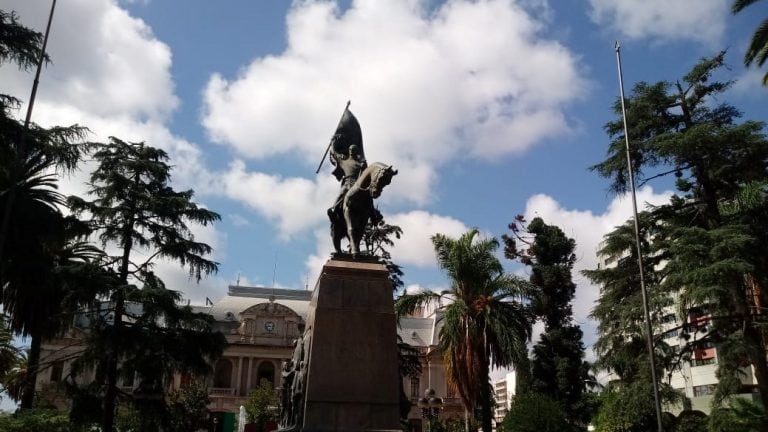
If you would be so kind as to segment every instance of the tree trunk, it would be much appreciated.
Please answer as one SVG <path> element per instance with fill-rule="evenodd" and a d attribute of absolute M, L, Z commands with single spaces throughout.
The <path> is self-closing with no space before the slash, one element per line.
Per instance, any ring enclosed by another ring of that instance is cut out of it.
<path fill-rule="evenodd" d="M 39 365 L 42 337 L 38 334 L 33 334 L 31 337 L 31 344 L 27 364 L 27 371 L 25 379 L 25 386 L 22 395 L 20 406 L 23 409 L 29 409 L 33 408 L 37 374 L 39 369 Z"/>
<path fill-rule="evenodd" d="M 118 370 L 117 369 L 118 364 L 117 345 L 120 338 L 119 334 L 122 326 L 122 316 L 124 312 L 124 292 L 121 286 L 116 294 L 115 301 L 115 307 L 113 323 L 113 329 L 112 346 L 108 355 L 107 364 L 107 385 L 104 400 L 104 407 L 102 427 L 102 432 L 112 432 L 113 430 L 116 407 Z"/>
<path fill-rule="evenodd" d="M 121 285 L 117 290 L 115 297 L 115 305 L 113 323 L 112 345 L 107 358 L 107 387 L 105 392 L 102 428 L 102 432 L 113 432 L 116 407 L 118 370 L 119 355 L 118 355 L 121 338 L 120 334 L 123 324 L 122 319 L 124 312 L 124 302 L 125 288 L 128 282 L 128 273 L 130 253 L 132 248 L 132 243 L 133 221 L 131 220 L 126 227 L 123 236 L 123 254 L 119 276 Z"/>
<path fill-rule="evenodd" d="M 481 406 L 482 428 L 484 432 L 491 432 L 493 427 L 493 414 L 491 406 L 491 395 L 489 383 L 489 365 L 486 357 L 482 363 L 481 378 L 481 383 L 482 387 L 480 392 L 481 398 Z"/>

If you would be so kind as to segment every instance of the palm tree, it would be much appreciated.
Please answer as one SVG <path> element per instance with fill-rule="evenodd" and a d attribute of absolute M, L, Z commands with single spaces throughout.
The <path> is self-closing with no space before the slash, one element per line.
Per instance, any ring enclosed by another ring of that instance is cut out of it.
<path fill-rule="evenodd" d="M 534 290 L 526 281 L 513 275 L 505 273 L 501 264 L 494 254 L 499 245 L 498 240 L 477 238 L 478 230 L 474 229 L 455 239 L 439 234 L 432 236 L 439 267 L 445 271 L 451 283 L 450 288 L 438 294 L 430 291 L 416 294 L 404 294 L 396 302 L 398 317 L 413 313 L 417 308 L 429 304 L 436 304 L 443 324 L 439 336 L 439 342 L 446 366 L 446 376 L 449 386 L 457 390 L 465 409 L 474 413 L 476 408 L 480 406 L 483 431 L 490 432 L 492 424 L 492 399 L 489 372 L 492 367 L 509 367 L 519 364 L 527 358 L 526 342 L 530 339 L 533 316 L 527 304 L 534 295 Z"/>
<path fill-rule="evenodd" d="M 12 333 L 8 327 L 7 322 L 4 315 L 0 314 L 0 388 L 2 388 L 2 381 L 8 372 L 10 372 L 17 363 L 21 353 L 19 349 L 14 345 Z"/>
<path fill-rule="evenodd" d="M 750 66 L 754 61 L 758 66 L 762 66 L 768 58 L 768 19 L 764 19 L 760 24 L 753 35 L 744 57 L 744 62 L 746 66 Z M 735 14 L 741 11 L 759 0 L 734 0 L 731 11 Z M 768 72 L 763 76 L 763 85 L 768 86 Z"/>

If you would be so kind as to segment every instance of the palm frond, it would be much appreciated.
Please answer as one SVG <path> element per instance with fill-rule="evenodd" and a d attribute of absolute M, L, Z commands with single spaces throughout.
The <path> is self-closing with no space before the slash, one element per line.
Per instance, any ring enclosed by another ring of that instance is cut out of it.
<path fill-rule="evenodd" d="M 422 307 L 439 302 L 441 296 L 433 291 L 425 291 L 414 294 L 408 294 L 406 293 L 397 298 L 395 302 L 395 313 L 398 319 L 413 314 L 417 308 Z"/>

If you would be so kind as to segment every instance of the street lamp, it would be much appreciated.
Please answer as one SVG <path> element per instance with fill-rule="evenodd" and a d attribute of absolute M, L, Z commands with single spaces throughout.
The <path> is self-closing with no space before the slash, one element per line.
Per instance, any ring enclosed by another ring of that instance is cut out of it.
<path fill-rule="evenodd" d="M 432 422 L 438 418 L 439 412 L 443 404 L 442 398 L 436 397 L 434 389 L 430 388 L 425 391 L 425 397 L 419 399 L 417 405 L 421 409 L 422 417 L 425 421 L 426 425 L 426 431 L 428 432 L 431 430 Z"/>

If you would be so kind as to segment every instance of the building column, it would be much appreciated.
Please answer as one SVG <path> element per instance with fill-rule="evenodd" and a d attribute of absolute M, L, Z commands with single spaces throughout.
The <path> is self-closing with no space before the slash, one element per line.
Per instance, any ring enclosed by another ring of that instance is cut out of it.
<path fill-rule="evenodd" d="M 273 387 L 276 388 L 280 388 L 281 386 L 282 376 L 281 371 L 282 373 L 282 362 L 278 359 L 277 361 L 273 361 L 274 373 Z M 276 368 L 275 364 L 277 364 Z"/>
<path fill-rule="evenodd" d="M 246 386 L 248 390 L 252 389 L 252 374 L 253 366 L 255 359 L 254 357 L 250 357 L 249 365 L 247 373 L 247 382 Z"/>
<path fill-rule="evenodd" d="M 242 369 L 243 357 L 238 357 L 238 366 L 237 379 L 236 383 L 235 388 L 236 395 L 240 396 L 240 391 L 242 375 Z"/>

